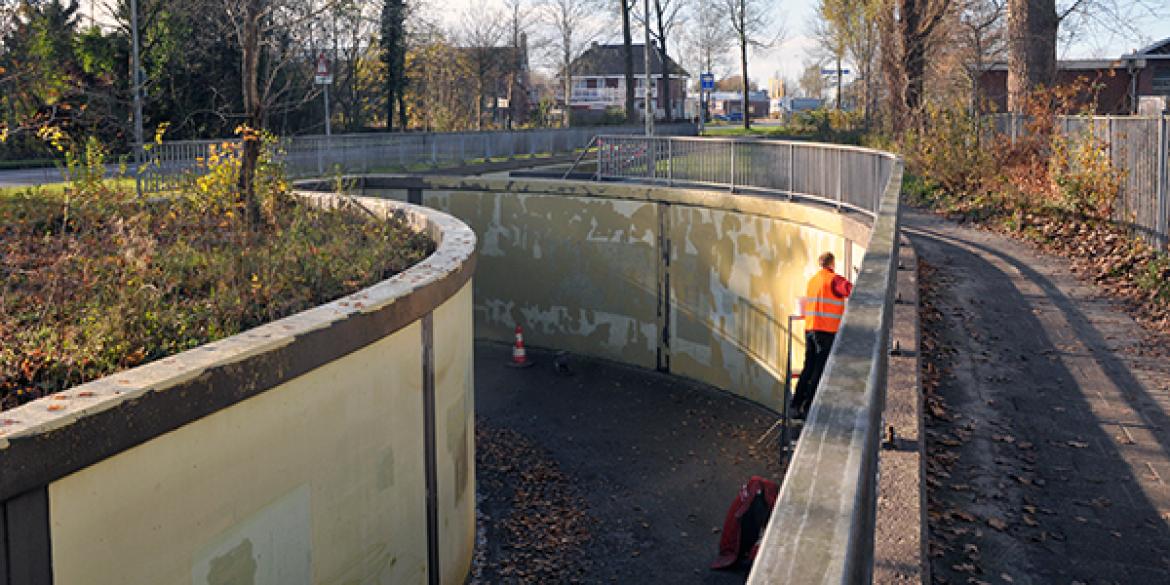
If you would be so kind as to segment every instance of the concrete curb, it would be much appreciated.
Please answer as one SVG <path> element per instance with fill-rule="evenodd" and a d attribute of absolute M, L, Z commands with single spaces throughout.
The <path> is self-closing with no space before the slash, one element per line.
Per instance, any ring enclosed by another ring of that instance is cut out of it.
<path fill-rule="evenodd" d="M 894 321 L 891 338 L 895 348 L 891 350 L 887 382 L 886 402 L 883 412 L 883 443 L 879 458 L 879 478 L 875 540 L 874 583 L 930 583 L 929 564 L 926 554 L 928 539 L 925 510 L 923 406 L 920 375 L 920 328 L 918 320 L 917 255 L 908 238 L 902 235 L 900 240 Z"/>

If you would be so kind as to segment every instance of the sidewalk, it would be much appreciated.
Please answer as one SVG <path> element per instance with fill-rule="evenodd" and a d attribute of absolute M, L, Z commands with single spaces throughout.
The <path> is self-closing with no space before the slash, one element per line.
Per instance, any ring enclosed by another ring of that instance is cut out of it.
<path fill-rule="evenodd" d="M 1170 583 L 1170 372 L 1170 348 L 1147 341 L 1131 318 L 1067 270 L 1066 263 L 1004 236 L 960 226 L 908 208 L 903 223 L 921 258 L 924 384 L 927 394 L 927 484 L 932 570 L 935 583 Z"/>

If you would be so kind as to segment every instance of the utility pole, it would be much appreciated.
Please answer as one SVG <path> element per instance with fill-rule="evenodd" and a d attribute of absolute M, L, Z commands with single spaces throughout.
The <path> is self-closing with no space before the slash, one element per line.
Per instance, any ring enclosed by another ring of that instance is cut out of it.
<path fill-rule="evenodd" d="M 651 86 L 652 76 L 651 72 L 650 45 L 649 0 L 643 0 L 644 6 L 643 18 L 644 30 L 644 110 L 645 132 L 646 136 L 652 136 L 654 133 L 654 126 L 655 108 L 652 102 L 652 91 Z"/>
<path fill-rule="evenodd" d="M 135 142 L 134 149 L 136 194 L 141 198 L 142 192 L 141 176 L 143 160 L 143 136 L 141 70 L 139 42 L 139 30 L 137 0 L 130 0 L 132 35 L 132 73 L 134 138 Z"/>

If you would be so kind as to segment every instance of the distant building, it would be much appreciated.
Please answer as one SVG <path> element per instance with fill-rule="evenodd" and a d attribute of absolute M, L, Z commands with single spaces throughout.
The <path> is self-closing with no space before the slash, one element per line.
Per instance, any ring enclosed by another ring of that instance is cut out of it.
<path fill-rule="evenodd" d="M 514 124 L 522 124 L 528 121 L 532 107 L 538 100 L 532 83 L 528 57 L 526 34 L 521 33 L 517 46 L 489 47 L 459 47 L 460 51 L 473 68 L 484 67 L 483 78 L 493 82 L 485 91 L 485 111 L 490 112 L 494 123 L 503 127 L 510 127 Z"/>
<path fill-rule="evenodd" d="M 1064 85 L 1079 82 L 1091 84 L 1096 88 L 1096 114 L 1135 114 L 1141 105 L 1146 112 L 1165 108 L 1170 91 L 1170 37 L 1115 60 L 1063 60 L 1058 62 L 1057 84 Z M 986 110 L 1001 112 L 1007 111 L 1007 64 L 997 63 L 986 68 L 979 77 L 978 89 L 982 107 Z M 1094 96 L 1086 92 L 1081 99 L 1087 104 Z"/>
<path fill-rule="evenodd" d="M 602 110 L 614 109 L 625 112 L 625 65 L 623 44 L 607 45 L 595 43 L 572 63 L 573 84 L 570 105 L 575 110 Z M 666 62 L 670 87 L 670 109 L 672 117 L 684 118 L 687 92 L 686 80 L 691 76 L 668 56 Z M 656 117 L 665 118 L 667 109 L 666 92 L 659 92 L 663 64 L 656 47 L 653 43 L 650 55 L 651 87 Z M 633 68 L 635 79 L 635 104 L 639 111 L 644 111 L 644 45 L 632 45 Z"/>
<path fill-rule="evenodd" d="M 768 80 L 768 97 L 773 100 L 785 98 L 786 97 L 786 93 L 784 80 L 773 77 Z"/>
<path fill-rule="evenodd" d="M 743 94 L 739 92 L 717 92 L 710 93 L 710 115 L 715 116 L 726 116 L 743 112 Z M 770 103 L 767 93 L 762 91 L 753 91 L 748 94 L 750 113 L 750 117 L 755 118 L 768 117 L 770 110 Z"/>

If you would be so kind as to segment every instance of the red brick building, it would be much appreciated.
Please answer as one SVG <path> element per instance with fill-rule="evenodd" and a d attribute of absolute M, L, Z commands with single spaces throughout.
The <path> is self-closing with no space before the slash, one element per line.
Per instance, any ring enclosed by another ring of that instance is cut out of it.
<path fill-rule="evenodd" d="M 1096 114 L 1134 114 L 1140 112 L 1150 114 L 1165 110 L 1170 92 L 1170 39 L 1165 39 L 1140 50 L 1113 60 L 1064 60 L 1058 62 L 1057 85 L 1080 83 L 1091 89 L 1082 96 L 1085 104 L 1096 98 Z M 984 70 L 979 79 L 980 102 L 987 111 L 1007 112 L 1007 65 L 998 62 Z"/>

